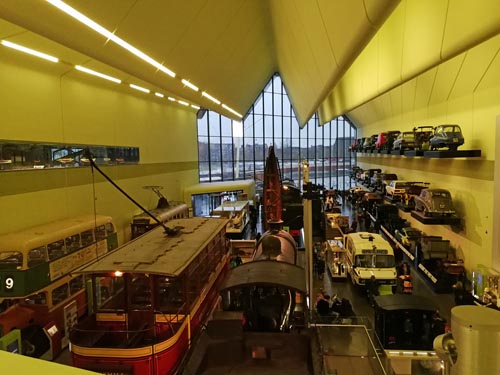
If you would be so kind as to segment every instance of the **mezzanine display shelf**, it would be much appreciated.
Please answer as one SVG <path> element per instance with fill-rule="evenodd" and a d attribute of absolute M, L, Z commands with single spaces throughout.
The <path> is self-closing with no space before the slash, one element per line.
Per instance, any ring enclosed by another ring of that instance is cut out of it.
<path fill-rule="evenodd" d="M 398 150 L 375 150 L 370 152 L 356 152 L 362 154 L 369 154 L 374 155 L 378 154 L 385 155 L 392 155 L 410 157 L 440 158 L 460 158 L 481 157 L 481 150 L 437 150 L 430 151 L 416 150 L 408 150 L 404 151 Z"/>

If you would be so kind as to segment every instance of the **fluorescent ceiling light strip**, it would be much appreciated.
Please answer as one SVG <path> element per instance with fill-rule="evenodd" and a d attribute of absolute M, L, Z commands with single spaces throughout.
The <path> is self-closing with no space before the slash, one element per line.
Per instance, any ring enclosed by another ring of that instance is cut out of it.
<path fill-rule="evenodd" d="M 188 87 L 197 92 L 199 91 L 199 88 L 190 82 L 184 79 L 181 80 L 184 85 Z"/>
<path fill-rule="evenodd" d="M 58 0 L 45 0 L 62 11 L 67 14 L 114 42 L 161 71 L 172 77 L 177 76 L 174 72 L 164 66 L 133 46 L 98 24 L 75 9 L 66 4 L 62 1 Z"/>
<path fill-rule="evenodd" d="M 90 69 L 84 67 L 76 64 L 75 69 L 84 72 L 88 74 L 102 78 L 116 83 L 121 83 L 121 80 Z"/>
<path fill-rule="evenodd" d="M 221 104 L 223 105 L 221 106 L 230 112 L 241 118 L 243 117 L 243 116 L 231 108 L 224 104 Z"/>
<path fill-rule="evenodd" d="M 207 93 L 208 92 L 203 91 L 202 93 L 202 97 L 203 96 L 209 99 L 215 103 L 219 105 L 222 103 L 217 99 Z"/>
<path fill-rule="evenodd" d="M 130 87 L 136 90 L 141 91 L 146 93 L 150 93 L 150 90 L 146 88 L 144 88 L 140 86 L 138 86 L 134 84 L 129 84 Z"/>
<path fill-rule="evenodd" d="M 1 44 L 5 46 L 25 53 L 56 63 L 59 62 L 59 58 L 37 51 L 20 45 L 7 41 L 3 40 L 2 39 Z"/>
<path fill-rule="evenodd" d="M 191 104 L 191 107 L 198 110 L 200 109 L 200 107 L 196 105 Z"/>
<path fill-rule="evenodd" d="M 181 100 L 178 100 L 178 103 L 185 106 L 189 106 L 189 103 L 186 102 Z"/>
<path fill-rule="evenodd" d="M 171 101 L 175 102 L 177 100 L 173 97 L 168 97 L 168 100 Z"/>
<path fill-rule="evenodd" d="M 155 92 L 155 96 L 162 98 L 164 97 L 164 94 L 157 92 Z"/>

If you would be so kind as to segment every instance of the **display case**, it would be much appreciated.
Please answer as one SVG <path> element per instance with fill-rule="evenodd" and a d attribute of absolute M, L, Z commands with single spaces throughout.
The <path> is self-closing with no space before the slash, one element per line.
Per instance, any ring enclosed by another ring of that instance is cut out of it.
<path fill-rule="evenodd" d="M 494 269 L 483 265 L 479 265 L 474 270 L 473 268 L 471 276 L 472 288 L 472 293 L 476 300 L 482 304 L 497 308 L 500 308 L 499 293 L 500 273 Z"/>
<path fill-rule="evenodd" d="M 325 258 L 327 266 L 330 276 L 334 279 L 347 279 L 347 271 L 346 262 L 347 262 L 345 249 L 344 249 L 341 237 L 336 239 L 326 241 Z"/>

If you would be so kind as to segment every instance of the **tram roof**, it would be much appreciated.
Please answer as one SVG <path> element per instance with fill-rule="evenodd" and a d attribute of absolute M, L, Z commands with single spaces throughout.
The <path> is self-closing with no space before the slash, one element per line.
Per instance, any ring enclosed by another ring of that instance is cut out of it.
<path fill-rule="evenodd" d="M 244 286 L 268 284 L 286 287 L 296 290 L 300 292 L 306 293 L 306 283 L 305 270 L 293 264 L 272 260 L 260 260 L 244 263 L 230 270 L 226 279 L 222 286 L 222 290 Z"/>
<path fill-rule="evenodd" d="M 164 233 L 164 229 L 160 226 L 129 242 L 89 264 L 78 269 L 72 273 L 108 273 L 118 271 L 126 273 L 138 273 L 159 274 L 173 277 L 180 275 L 190 263 L 225 227 L 229 220 L 222 218 L 193 217 L 195 218 L 178 219 L 169 221 L 167 225 L 171 228 L 181 227 L 180 233 L 174 236 L 168 236 Z"/>
<path fill-rule="evenodd" d="M 376 296 L 374 299 L 377 306 L 382 309 L 387 311 L 396 310 L 420 310 L 433 311 L 437 309 L 437 307 L 433 301 L 427 297 L 416 295 L 399 294 L 390 295 Z"/>

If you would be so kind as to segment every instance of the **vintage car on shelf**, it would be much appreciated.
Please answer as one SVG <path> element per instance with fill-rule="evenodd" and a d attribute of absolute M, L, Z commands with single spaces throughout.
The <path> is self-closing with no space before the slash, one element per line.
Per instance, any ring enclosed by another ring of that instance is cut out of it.
<path fill-rule="evenodd" d="M 370 169 L 364 170 L 360 177 L 360 182 L 366 186 L 370 186 L 371 182 L 371 179 L 375 173 L 380 173 L 381 171 L 381 169 L 377 168 L 372 168 Z"/>
<path fill-rule="evenodd" d="M 411 227 L 404 227 L 400 229 L 396 229 L 395 233 L 394 234 L 395 238 L 404 246 L 410 248 L 414 248 L 416 242 L 420 240 L 422 236 L 422 232 L 419 230 L 415 228 Z"/>
<path fill-rule="evenodd" d="M 385 173 L 382 177 L 382 179 L 380 185 L 378 185 L 378 190 L 379 190 L 383 193 L 385 193 L 386 189 L 386 186 L 390 184 L 391 181 L 399 180 L 397 174 L 391 173 Z"/>
<path fill-rule="evenodd" d="M 392 130 L 394 131 L 383 132 L 379 133 L 377 140 L 375 144 L 375 148 L 379 150 L 392 150 L 394 141 L 400 133 L 400 131 L 396 130 Z"/>
<path fill-rule="evenodd" d="M 415 210 L 422 212 L 424 216 L 450 216 L 456 213 L 453 204 L 450 192 L 444 189 L 428 189 L 430 188 L 421 190 L 420 195 L 414 197 L 415 206 Z"/>
<path fill-rule="evenodd" d="M 371 136 L 366 138 L 364 143 L 363 146 L 363 151 L 366 152 L 372 152 L 375 148 L 375 144 L 377 140 L 378 136 L 378 134 L 374 134 Z"/>
<path fill-rule="evenodd" d="M 430 139 L 430 149 L 433 150 L 446 147 L 452 151 L 456 151 L 458 147 L 464 144 L 464 138 L 460 126 L 455 124 L 449 125 L 439 125 L 434 128 L 434 135 Z"/>
<path fill-rule="evenodd" d="M 410 181 L 397 180 L 393 180 L 395 181 L 390 181 L 390 182 L 385 188 L 385 195 L 394 200 L 401 199 L 405 193 L 406 193 L 410 185 Z"/>
<path fill-rule="evenodd" d="M 434 127 L 430 125 L 426 125 L 422 126 L 414 127 L 413 130 L 415 137 L 415 149 L 418 150 L 429 150 L 430 146 L 430 139 L 434 133 Z"/>
<path fill-rule="evenodd" d="M 415 135 L 413 131 L 406 131 L 398 135 L 393 144 L 393 150 L 401 150 L 401 151 L 413 149 L 416 147 Z"/>

